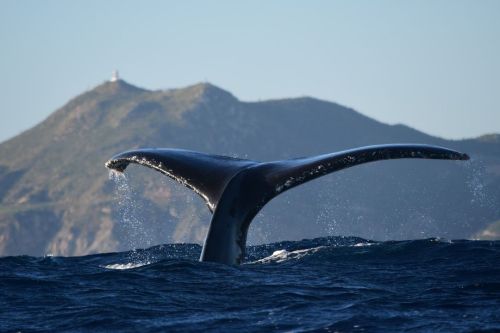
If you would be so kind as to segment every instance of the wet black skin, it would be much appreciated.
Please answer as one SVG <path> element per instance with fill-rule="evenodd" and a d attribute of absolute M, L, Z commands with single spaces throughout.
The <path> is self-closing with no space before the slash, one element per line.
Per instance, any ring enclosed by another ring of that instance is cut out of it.
<path fill-rule="evenodd" d="M 357 165 L 380 160 L 408 158 L 462 160 L 469 160 L 468 155 L 442 147 L 416 144 L 390 144 L 364 147 L 338 152 L 310 157 L 271 162 L 260 162 L 176 149 L 141 149 L 128 151 L 115 156 L 106 163 L 106 167 L 121 172 L 125 170 L 129 163 L 137 163 L 154 169 L 172 178 L 190 188 L 202 197 L 213 215 L 203 248 L 200 260 L 229 264 L 240 264 L 244 258 L 247 234 L 251 221 L 256 215 L 272 198 L 289 189 L 327 174 Z"/>

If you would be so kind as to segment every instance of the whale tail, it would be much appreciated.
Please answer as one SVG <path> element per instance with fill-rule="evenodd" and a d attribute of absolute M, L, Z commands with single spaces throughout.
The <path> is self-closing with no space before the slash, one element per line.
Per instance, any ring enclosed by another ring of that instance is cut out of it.
<path fill-rule="evenodd" d="M 316 156 L 271 162 L 260 162 L 177 149 L 141 149 L 128 151 L 112 157 L 106 164 L 108 168 L 123 172 L 130 163 L 140 164 L 157 170 L 191 189 L 203 198 L 213 215 L 203 248 L 200 260 L 232 264 L 240 264 L 244 258 L 247 233 L 252 219 L 271 199 L 287 190 L 327 174 L 357 165 L 379 160 L 409 158 L 460 160 L 469 160 L 468 155 L 442 147 L 426 145 L 408 144 L 392 144 L 371 146 Z"/>

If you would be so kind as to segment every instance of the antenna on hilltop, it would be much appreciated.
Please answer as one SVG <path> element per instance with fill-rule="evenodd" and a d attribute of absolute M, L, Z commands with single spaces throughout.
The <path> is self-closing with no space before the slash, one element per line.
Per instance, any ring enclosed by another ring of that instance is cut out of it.
<path fill-rule="evenodd" d="M 115 82 L 119 80 L 119 74 L 118 70 L 114 70 L 112 74 L 112 76 L 110 80 L 110 82 Z"/>

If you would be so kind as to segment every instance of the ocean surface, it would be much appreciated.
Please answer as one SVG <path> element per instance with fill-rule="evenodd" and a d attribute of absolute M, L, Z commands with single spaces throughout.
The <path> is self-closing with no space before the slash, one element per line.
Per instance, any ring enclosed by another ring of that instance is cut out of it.
<path fill-rule="evenodd" d="M 270 332 L 500 332 L 500 242 L 429 239 L 408 241 L 374 242 L 352 237 L 329 237 L 310 240 L 277 243 L 249 247 L 245 264 L 237 266 L 197 262 L 202 247 L 191 244 L 176 244 L 157 246 L 145 250 L 74 257 L 37 257 L 21 256 L 0 258 L 0 332 L 219 332 Z"/>

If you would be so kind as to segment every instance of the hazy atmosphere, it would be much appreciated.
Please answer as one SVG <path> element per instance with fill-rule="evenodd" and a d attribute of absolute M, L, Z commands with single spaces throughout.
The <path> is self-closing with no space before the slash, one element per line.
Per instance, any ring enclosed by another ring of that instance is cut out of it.
<path fill-rule="evenodd" d="M 2 0 L 0 4 L 0 88 L 2 92 L 0 102 L 0 141 L 7 139 L 37 124 L 69 99 L 109 78 L 113 69 L 117 69 L 128 82 L 153 90 L 185 86 L 199 82 L 208 81 L 229 90 L 242 100 L 258 100 L 307 95 L 347 105 L 368 116 L 387 123 L 402 123 L 436 136 L 455 139 L 500 132 L 500 42 L 500 1 L 416 1 L 411 3 L 398 1 L 310 1 L 254 1 L 250 2 L 212 1 L 23 1 Z"/>
<path fill-rule="evenodd" d="M 500 1 L 388 1 L 259 1 L 0 0 L 0 309 L 0 332 L 426 332 L 500 332 Z"/>

